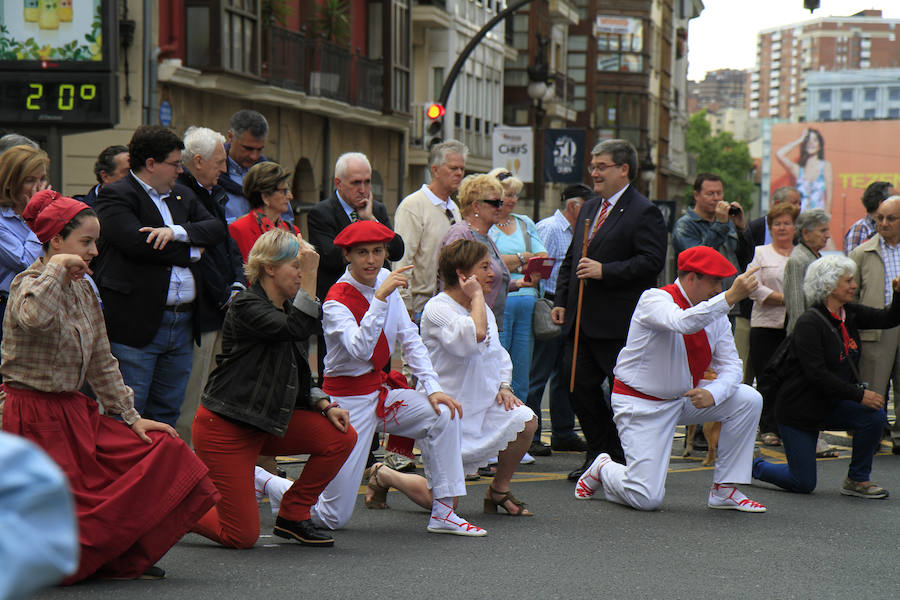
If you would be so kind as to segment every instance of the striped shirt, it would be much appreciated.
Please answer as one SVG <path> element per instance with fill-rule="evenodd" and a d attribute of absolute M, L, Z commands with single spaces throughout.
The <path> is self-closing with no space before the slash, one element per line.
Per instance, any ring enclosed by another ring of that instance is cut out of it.
<path fill-rule="evenodd" d="M 542 282 L 545 292 L 555 294 L 557 280 L 559 269 L 573 238 L 573 227 L 558 208 L 553 215 L 538 222 L 536 226 L 539 234 L 543 241 L 549 257 L 556 259 L 550 275 L 547 279 Z"/>
<path fill-rule="evenodd" d="M 892 281 L 900 275 L 900 244 L 893 246 L 888 245 L 882 237 L 880 241 L 881 249 L 881 254 L 884 265 L 885 305 L 887 307 L 891 306 L 893 295 Z"/>
<path fill-rule="evenodd" d="M 877 231 L 877 225 L 874 219 L 870 215 L 866 215 L 865 217 L 855 222 L 849 229 L 844 237 L 844 254 L 847 255 L 855 248 L 871 238 Z"/>

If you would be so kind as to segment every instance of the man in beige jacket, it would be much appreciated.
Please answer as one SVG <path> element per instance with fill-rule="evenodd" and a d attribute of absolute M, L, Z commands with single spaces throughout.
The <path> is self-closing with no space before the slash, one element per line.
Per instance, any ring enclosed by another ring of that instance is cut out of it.
<path fill-rule="evenodd" d="M 891 281 L 900 274 L 900 195 L 887 198 L 877 209 L 875 216 L 878 233 L 852 251 L 850 256 L 858 265 L 859 301 L 865 305 L 881 309 L 891 303 Z M 869 389 L 887 398 L 888 385 L 892 380 L 895 397 L 894 402 L 895 421 L 891 431 L 893 454 L 900 454 L 900 424 L 897 395 L 900 390 L 900 326 L 884 330 L 860 330 L 862 344 L 860 360 L 860 375 L 869 385 Z"/>
<path fill-rule="evenodd" d="M 399 290 L 411 318 L 417 325 L 424 305 L 436 293 L 437 267 L 441 241 L 451 225 L 461 220 L 459 209 L 451 197 L 458 189 L 465 172 L 465 164 L 468 152 L 464 144 L 455 140 L 449 140 L 435 146 L 430 153 L 429 164 L 433 180 L 402 200 L 395 213 L 395 231 L 403 238 L 405 245 L 404 257 L 394 266 L 398 268 L 415 265 L 408 273 L 410 286 Z"/>

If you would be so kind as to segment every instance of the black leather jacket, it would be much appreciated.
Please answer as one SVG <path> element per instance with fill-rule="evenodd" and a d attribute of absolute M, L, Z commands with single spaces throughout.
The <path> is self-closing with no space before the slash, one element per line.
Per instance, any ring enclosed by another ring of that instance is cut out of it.
<path fill-rule="evenodd" d="M 312 390 L 306 340 L 321 330 L 321 305 L 301 291 L 293 303 L 285 303 L 282 311 L 275 307 L 258 282 L 236 296 L 227 313 L 223 326 L 223 352 L 216 357 L 217 366 L 211 375 L 201 398 L 201 404 L 210 411 L 278 436 L 284 436 L 294 409 L 312 410 L 319 399 L 325 396 L 319 389 Z"/>

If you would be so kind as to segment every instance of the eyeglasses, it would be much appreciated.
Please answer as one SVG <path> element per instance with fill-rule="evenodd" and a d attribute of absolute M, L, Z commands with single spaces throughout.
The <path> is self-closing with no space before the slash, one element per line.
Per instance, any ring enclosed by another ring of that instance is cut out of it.
<path fill-rule="evenodd" d="M 502 207 L 504 203 L 502 199 L 482 199 L 481 202 L 491 205 L 497 208 Z"/>
<path fill-rule="evenodd" d="M 512 173 L 511 173 L 507 171 L 506 172 L 498 173 L 496 177 L 498 181 L 502 182 L 509 178 L 513 177 Z"/>
<path fill-rule="evenodd" d="M 614 166 L 621 166 L 621 163 L 605 164 L 607 163 L 599 163 L 595 164 L 591 164 L 589 167 L 589 172 L 602 172 Z"/>
<path fill-rule="evenodd" d="M 280 193 L 286 195 L 291 192 L 289 188 L 278 188 L 272 193 Z"/>
<path fill-rule="evenodd" d="M 176 169 L 177 170 L 183 168 L 182 162 L 180 161 L 161 161 L 162 163 L 170 166 Z"/>

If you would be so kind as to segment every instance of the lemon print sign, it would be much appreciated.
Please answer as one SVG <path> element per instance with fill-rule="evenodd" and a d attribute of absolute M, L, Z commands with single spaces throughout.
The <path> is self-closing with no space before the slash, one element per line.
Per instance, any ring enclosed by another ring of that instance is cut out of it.
<path fill-rule="evenodd" d="M 102 0 L 0 0 L 0 60 L 102 61 L 103 57 L 102 50 Z"/>

